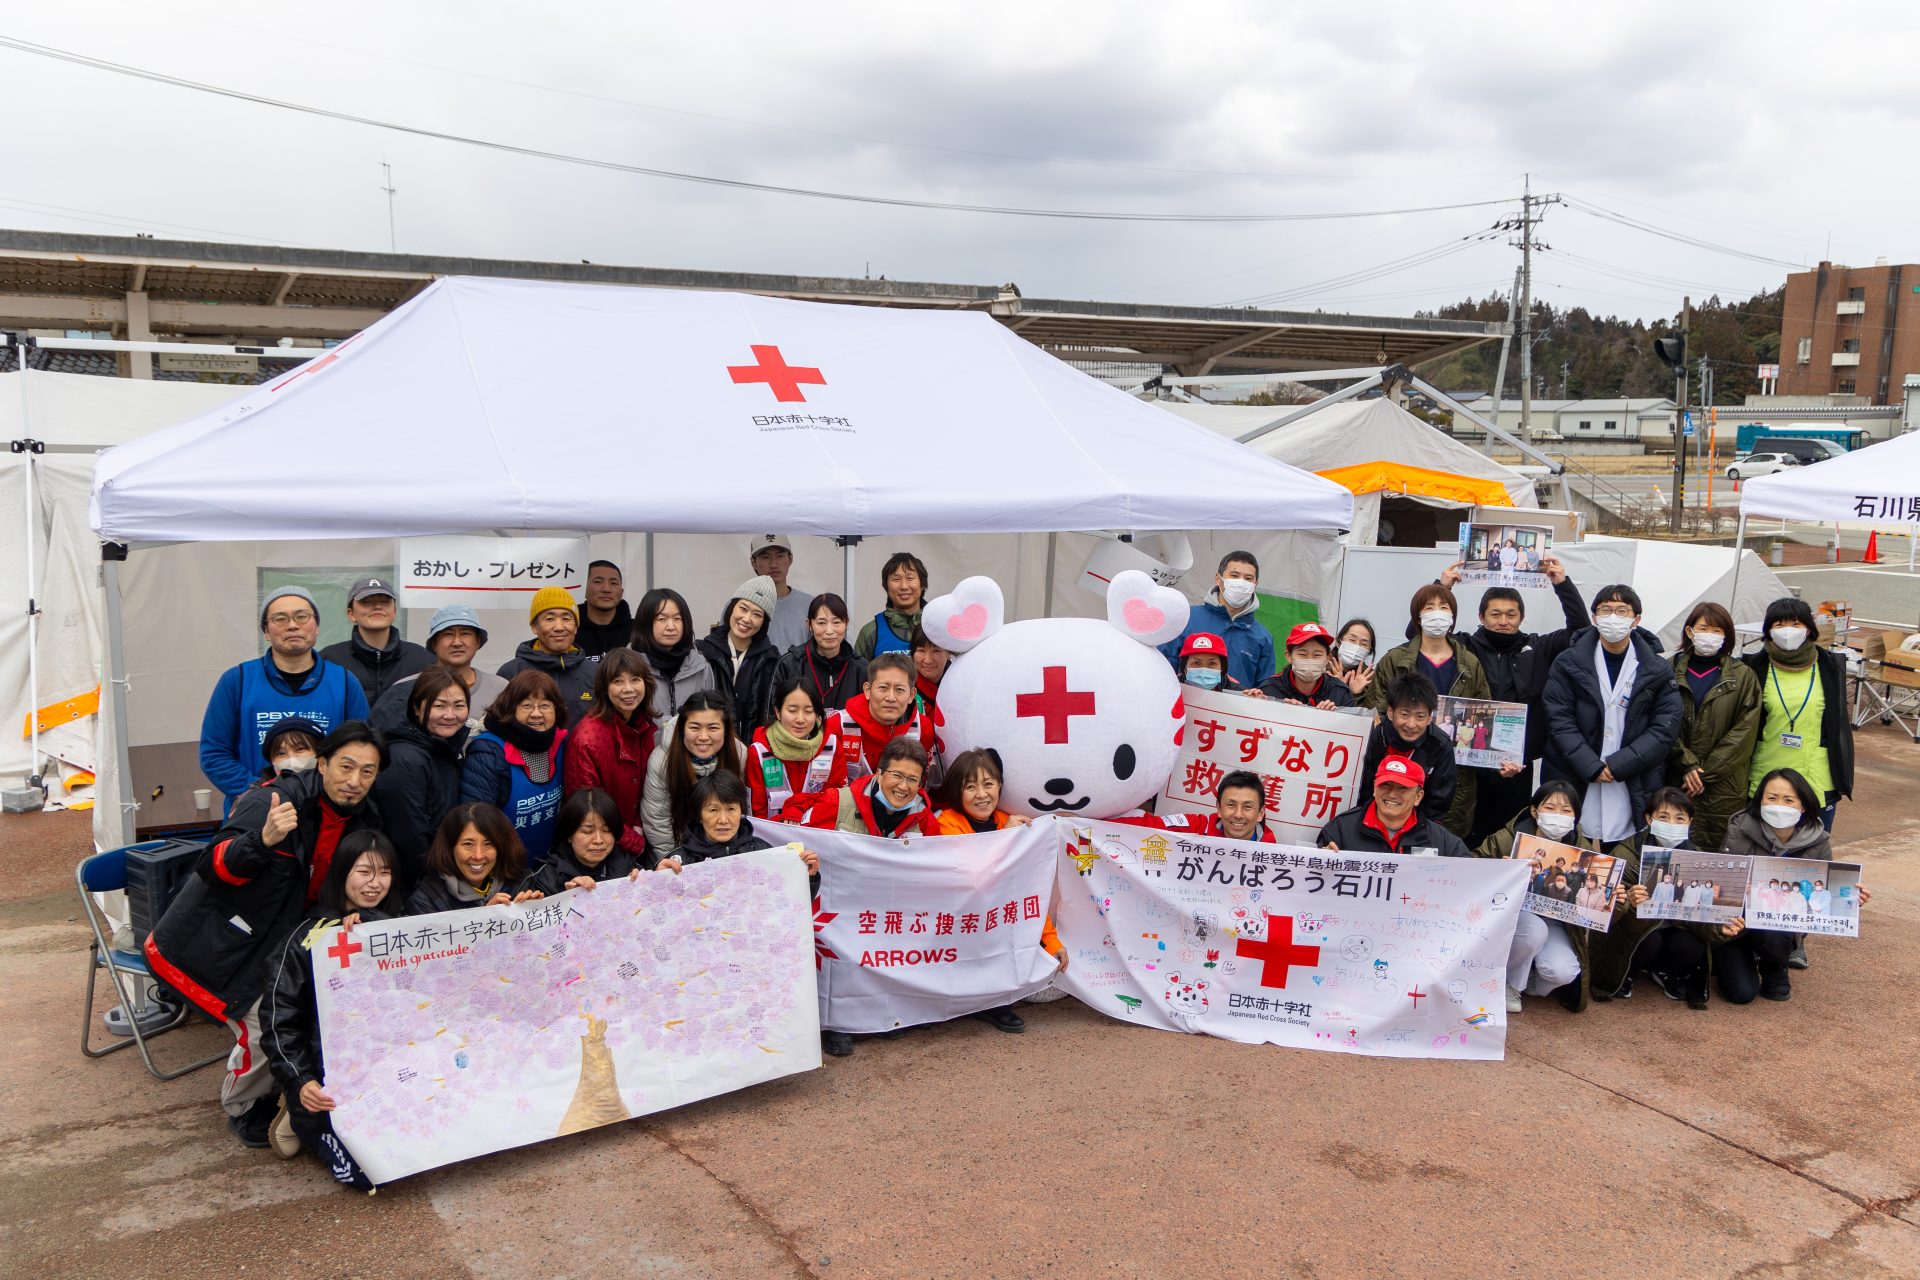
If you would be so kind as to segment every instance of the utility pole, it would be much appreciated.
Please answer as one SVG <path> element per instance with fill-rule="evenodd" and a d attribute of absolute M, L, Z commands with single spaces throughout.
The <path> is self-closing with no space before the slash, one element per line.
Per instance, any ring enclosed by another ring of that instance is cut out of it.
<path fill-rule="evenodd" d="M 1561 373 L 1562 377 L 1561 390 L 1563 399 L 1570 398 L 1569 388 L 1570 366 L 1570 361 L 1563 361 L 1561 365 Z"/>
<path fill-rule="evenodd" d="M 1677 535 L 1682 531 L 1685 494 L 1686 458 L 1684 427 L 1687 397 L 1687 374 L 1683 357 L 1676 365 L 1676 409 L 1674 423 L 1674 449 L 1675 453 L 1670 520 L 1670 533 Z M 1684 340 L 1690 328 L 1691 309 L 1690 298 L 1684 298 L 1680 332 Z"/>
<path fill-rule="evenodd" d="M 387 195 L 389 222 L 390 253 L 397 251 L 397 243 L 395 233 L 394 200 L 396 189 L 392 183 L 391 164 L 383 158 L 381 165 L 383 171 L 383 182 L 381 188 Z"/>
<path fill-rule="evenodd" d="M 1532 197 L 1530 187 L 1530 173 L 1523 177 L 1523 206 L 1520 218 L 1503 220 L 1495 225 L 1496 230 L 1518 231 L 1518 239 L 1511 242 L 1522 251 L 1519 285 L 1521 384 L 1521 439 L 1530 439 L 1531 405 L 1534 394 L 1532 363 L 1533 330 L 1531 312 L 1531 253 L 1536 249 L 1550 249 L 1548 245 L 1536 243 L 1533 232 L 1543 209 L 1562 201 L 1559 195 Z"/>

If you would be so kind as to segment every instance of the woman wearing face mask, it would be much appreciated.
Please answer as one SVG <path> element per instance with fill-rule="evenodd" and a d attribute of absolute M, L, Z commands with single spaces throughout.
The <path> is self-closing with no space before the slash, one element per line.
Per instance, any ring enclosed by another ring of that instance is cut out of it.
<path fill-rule="evenodd" d="M 317 763 L 316 746 L 325 735 L 316 723 L 304 717 L 288 717 L 275 723 L 263 740 L 262 751 L 268 766 L 261 776 L 257 785 L 266 785 L 284 772 L 302 773 L 312 771 Z"/>
<path fill-rule="evenodd" d="M 1707 1008 L 1710 949 L 1741 934 L 1745 924 L 1738 919 L 1721 924 L 1642 918 L 1635 910 L 1616 916 L 1607 933 L 1590 939 L 1591 997 L 1603 1001 L 1632 995 L 1632 975 L 1644 971 L 1665 995 L 1698 1011 Z M 1673 902 L 1679 896 L 1669 871 L 1660 884 L 1649 886 L 1641 881 L 1642 854 L 1647 847 L 1687 850 L 1699 848 L 1692 837 L 1697 827 L 1696 803 L 1679 787 L 1663 787 L 1654 793 L 1641 829 L 1609 852 L 1628 863 L 1621 890 L 1634 909 L 1650 899 Z"/>
<path fill-rule="evenodd" d="M 1718 849 L 1730 817 L 1745 805 L 1750 780 L 1749 771 L 1762 716 L 1760 681 L 1734 652 L 1734 629 L 1730 613 L 1720 605 L 1705 601 L 1694 608 L 1683 629 L 1681 647 L 1671 660 L 1683 707 L 1682 725 L 1667 764 L 1668 780 L 1691 797 L 1694 809 L 1693 834 L 1700 848 Z"/>
<path fill-rule="evenodd" d="M 1375 675 L 1376 633 L 1372 624 L 1364 618 L 1354 618 L 1340 626 L 1331 656 L 1329 670 L 1346 685 L 1358 701 L 1365 701 L 1362 697 Z"/>
<path fill-rule="evenodd" d="M 690 610 L 683 596 L 670 588 L 656 588 L 645 593 L 635 616 L 631 647 L 644 658 L 655 677 L 651 708 L 656 724 L 673 717 L 694 693 L 721 688 L 711 665 L 694 653 Z"/>
<path fill-rule="evenodd" d="M 1409 641 L 1380 656 L 1375 674 L 1360 698 L 1360 704 L 1385 713 L 1387 689 L 1401 676 L 1414 672 L 1430 679 L 1438 695 L 1483 700 L 1492 698 L 1491 687 L 1478 655 L 1452 630 L 1459 611 L 1453 592 L 1436 582 L 1417 588 L 1410 601 Z M 1456 788 L 1442 824 L 1459 836 L 1470 831 L 1477 799 L 1477 767 L 1459 768 Z"/>
<path fill-rule="evenodd" d="M 1557 995 L 1569 1010 L 1584 1008 L 1588 996 L 1584 980 L 1589 931 L 1524 911 L 1520 912 L 1507 967 L 1505 1000 L 1508 1013 L 1521 1013 L 1521 994 Z M 1576 833 L 1578 793 L 1568 782 L 1547 781 L 1535 793 L 1529 808 L 1474 849 L 1474 857 L 1511 858 L 1519 836 L 1528 834 L 1583 850 L 1597 851 L 1597 844 Z M 1617 918 L 1627 895 L 1617 896 L 1614 910 Z"/>
<path fill-rule="evenodd" d="M 823 593 L 813 598 L 808 617 L 809 641 L 784 653 L 775 666 L 772 681 L 775 688 L 784 688 L 794 679 L 805 678 L 811 685 L 824 712 L 829 713 L 845 708 L 854 697 L 860 694 L 869 677 L 867 664 L 848 643 L 849 611 L 843 599 L 835 593 Z M 777 714 L 777 696 L 772 710 Z"/>
<path fill-rule="evenodd" d="M 1201 689 L 1231 692 L 1247 692 L 1227 671 L 1228 655 L 1225 643 L 1219 636 L 1204 632 L 1196 632 L 1187 636 L 1180 647 L 1177 663 L 1177 672 L 1182 683 Z"/>
<path fill-rule="evenodd" d="M 1817 645 L 1814 614 L 1806 601 L 1788 597 L 1770 603 L 1763 618 L 1764 651 L 1743 659 L 1759 682 L 1764 713 L 1749 770 L 1749 793 L 1756 793 L 1765 774 L 1778 769 L 1793 769 L 1813 787 L 1821 824 L 1831 833 L 1835 807 L 1840 797 L 1850 797 L 1853 778 L 1853 740 L 1845 693 L 1845 669 L 1841 658 Z"/>
<path fill-rule="evenodd" d="M 1316 623 L 1303 623 L 1291 629 L 1285 644 L 1287 665 L 1274 676 L 1262 682 L 1260 692 L 1269 698 L 1330 710 L 1354 705 L 1354 696 L 1348 685 L 1330 671 L 1330 656 L 1334 641 L 1332 634 Z"/>
<path fill-rule="evenodd" d="M 718 770 L 740 775 L 745 752 L 737 733 L 729 699 L 717 692 L 703 692 L 692 696 L 683 706 L 680 714 L 666 730 L 667 747 L 655 750 L 649 761 L 642 801 L 642 820 L 646 838 L 646 863 L 650 868 L 682 841 L 694 816 L 690 799 L 696 782 Z"/>
<path fill-rule="evenodd" d="M 468 691 L 458 676 L 445 666 L 427 667 L 406 689 L 406 718 L 397 723 L 377 725 L 386 732 L 391 762 L 376 779 L 372 793 L 398 857 L 394 875 L 403 897 L 424 873 L 426 853 L 441 818 L 460 801 L 463 778 L 463 755 L 469 735 Z"/>
<path fill-rule="evenodd" d="M 564 758 L 567 739 L 567 712 L 556 684 L 543 670 L 529 669 L 516 674 L 485 714 L 486 730 L 472 740 L 463 766 L 461 800 L 484 804 L 507 814 L 528 859 L 536 866 L 545 858 L 554 818 L 564 794 Z"/>
<path fill-rule="evenodd" d="M 825 731 L 823 711 L 811 680 L 797 674 L 775 684 L 773 693 L 774 717 L 765 727 L 756 730 L 748 747 L 746 773 L 752 817 L 764 819 L 778 815 L 793 796 L 818 793 L 845 784 L 850 764 L 860 751 L 857 743 Z"/>

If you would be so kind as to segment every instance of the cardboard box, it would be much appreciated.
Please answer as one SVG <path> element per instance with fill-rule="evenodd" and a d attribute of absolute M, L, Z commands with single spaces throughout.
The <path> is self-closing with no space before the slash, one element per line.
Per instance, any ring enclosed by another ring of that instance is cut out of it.
<path fill-rule="evenodd" d="M 1883 648 L 1882 659 L 1887 666 L 1920 672 L 1920 650 L 1901 648 L 1902 643 L 1912 634 L 1904 631 L 1890 630 L 1879 633 Z"/>
<path fill-rule="evenodd" d="M 1866 675 L 1868 682 L 1880 683 L 1893 687 L 1920 690 L 1920 671 L 1898 666 L 1877 663 L 1869 665 Z"/>

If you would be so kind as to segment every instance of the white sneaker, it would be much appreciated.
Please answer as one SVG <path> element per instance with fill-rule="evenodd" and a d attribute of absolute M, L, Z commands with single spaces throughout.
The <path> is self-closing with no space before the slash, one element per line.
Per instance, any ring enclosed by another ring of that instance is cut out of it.
<path fill-rule="evenodd" d="M 1506 1011 L 1510 1014 L 1519 1014 L 1522 1010 L 1522 992 L 1508 984 L 1505 988 L 1505 995 Z"/>

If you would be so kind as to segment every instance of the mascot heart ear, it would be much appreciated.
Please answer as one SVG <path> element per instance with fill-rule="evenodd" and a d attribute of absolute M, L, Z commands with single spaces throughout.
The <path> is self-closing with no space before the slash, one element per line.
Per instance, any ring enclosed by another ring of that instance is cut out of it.
<path fill-rule="evenodd" d="M 1000 629 L 1004 618 L 1004 602 L 1000 588 L 990 577 L 976 576 L 961 580 L 951 593 L 935 598 L 926 605 L 921 620 L 922 629 L 940 647 L 957 654 L 971 650 Z"/>
<path fill-rule="evenodd" d="M 1127 636 L 1151 647 L 1178 637 L 1185 630 L 1191 608 L 1185 597 L 1177 591 L 1156 585 L 1146 573 L 1136 570 L 1126 570 L 1114 576 L 1107 592 L 1107 614 L 1109 622 Z"/>

